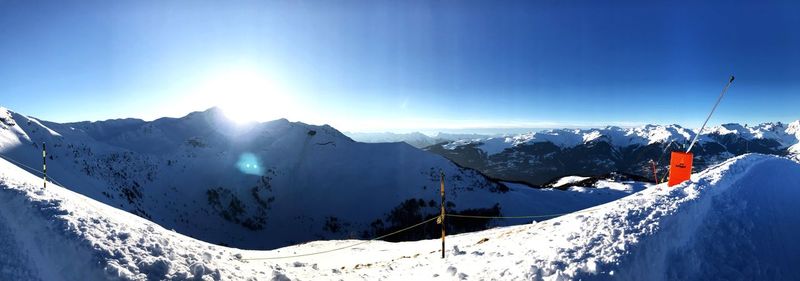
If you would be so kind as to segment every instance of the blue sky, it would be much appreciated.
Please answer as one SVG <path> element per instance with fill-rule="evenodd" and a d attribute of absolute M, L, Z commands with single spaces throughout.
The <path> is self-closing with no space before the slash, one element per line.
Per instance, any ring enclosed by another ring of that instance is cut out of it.
<path fill-rule="evenodd" d="M 597 126 L 666 123 L 699 126 L 731 72 L 738 78 L 710 123 L 784 121 L 800 119 L 800 6 L 800 2 L 744 1 L 509 1 L 234 1 L 4 1 L 0 5 L 0 106 L 52 121 L 99 120 L 126 117 L 152 119 L 162 116 L 179 116 L 223 102 L 230 111 L 258 119 L 288 118 L 293 121 L 331 125 L 347 131 L 404 131 L 440 128 Z"/>

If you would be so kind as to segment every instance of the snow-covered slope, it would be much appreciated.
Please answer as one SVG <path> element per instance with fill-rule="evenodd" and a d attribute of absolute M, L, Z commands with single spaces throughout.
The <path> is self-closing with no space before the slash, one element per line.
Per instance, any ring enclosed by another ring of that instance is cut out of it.
<path fill-rule="evenodd" d="M 0 156 L 18 162 L 31 172 L 41 166 L 41 143 L 47 143 L 49 176 L 72 190 L 107 204 L 133 213 L 180 233 L 212 243 L 251 249 L 267 249 L 320 239 L 367 238 L 404 227 L 420 218 L 439 212 L 439 171 L 445 172 L 449 206 L 455 212 L 490 215 L 507 215 L 571 211 L 626 196 L 631 192 L 599 193 L 583 193 L 564 191 L 545 191 L 557 198 L 586 198 L 580 203 L 539 205 L 518 194 L 534 192 L 527 186 L 509 187 L 486 177 L 472 169 L 462 168 L 440 156 L 414 148 L 404 143 L 370 144 L 355 142 L 330 126 L 315 126 L 282 119 L 264 123 L 234 124 L 214 108 L 179 118 L 163 118 L 151 122 L 129 119 L 62 124 L 42 121 L 3 109 L 0 113 L 4 127 L 0 129 Z M 470 231 L 493 225 L 509 225 L 519 221 L 488 220 L 476 223 L 455 223 L 448 225 L 451 233 Z M 393 239 L 405 240 L 431 237 L 435 232 L 429 227 Z"/>
<path fill-rule="evenodd" d="M 236 270 L 240 263 L 229 249 L 202 242 L 173 232 L 147 220 L 99 202 L 59 186 L 49 185 L 47 189 L 42 189 L 40 178 L 27 172 L 0 158 L 0 280 L 202 280 L 243 279 L 252 276 L 267 275 L 274 266 L 266 265 L 260 270 Z"/>
<path fill-rule="evenodd" d="M 647 125 L 633 128 L 608 127 L 600 129 L 558 129 L 503 137 L 463 140 L 428 147 L 427 150 L 444 156 L 463 166 L 476 169 L 492 177 L 504 180 L 521 181 L 536 185 L 541 185 L 560 177 L 577 174 L 594 176 L 615 172 L 637 175 L 652 179 L 651 161 L 655 161 L 661 174 L 665 173 L 669 160 L 669 152 L 686 148 L 696 132 L 677 125 Z M 704 130 L 692 151 L 697 157 L 695 162 L 696 170 L 700 170 L 735 156 L 751 152 L 800 158 L 800 120 L 790 123 L 765 123 L 753 127 L 734 124 L 727 124 Z"/>
<path fill-rule="evenodd" d="M 394 243 L 374 241 L 351 248 L 318 255 L 270 260 L 251 259 L 317 252 L 358 243 L 352 240 L 315 242 L 269 251 L 246 251 L 207 244 L 170 231 L 133 215 L 120 211 L 58 186 L 42 190 L 39 185 L 40 179 L 0 159 L 0 280 L 96 280 L 100 279 L 139 280 L 372 280 L 566 280 L 570 279 L 593 280 L 794 280 L 799 278 L 800 246 L 800 216 L 793 207 L 800 198 L 800 164 L 777 157 L 746 154 L 693 176 L 691 181 L 669 189 L 661 184 L 622 199 L 547 221 L 518 226 L 502 227 L 479 232 L 447 236 L 447 259 L 439 259 L 440 240 Z"/>
<path fill-rule="evenodd" d="M 61 124 L 43 121 L 2 109 L 3 126 L 0 130 L 0 155 L 31 167 L 41 167 L 41 143 L 47 143 L 49 176 L 82 194 L 149 219 L 161 225 L 210 242 L 246 248 L 263 249 L 323 238 L 365 237 L 403 225 L 405 217 L 397 215 L 411 211 L 424 215 L 437 209 L 429 201 L 438 199 L 439 171 L 443 171 L 452 190 L 451 203 L 458 209 L 495 209 L 494 205 L 503 201 L 506 186 L 490 180 L 474 170 L 461 168 L 442 157 L 416 149 L 404 143 L 368 144 L 355 142 L 329 126 L 314 126 L 282 119 L 264 123 L 237 124 L 225 118 L 217 108 L 193 113 L 181 118 L 163 118 L 151 122 L 129 119 Z M 472 196 L 495 198 L 494 202 L 469 200 Z"/>

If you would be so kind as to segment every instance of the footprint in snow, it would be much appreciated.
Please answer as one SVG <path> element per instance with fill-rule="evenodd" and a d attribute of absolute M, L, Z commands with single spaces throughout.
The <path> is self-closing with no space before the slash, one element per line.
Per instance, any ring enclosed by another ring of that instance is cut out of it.
<path fill-rule="evenodd" d="M 447 268 L 447 272 L 449 273 L 453 276 L 455 276 L 457 272 L 457 268 L 453 267 L 454 266 L 450 266 Z"/>
<path fill-rule="evenodd" d="M 463 255 L 467 253 L 465 251 L 461 251 L 456 244 L 454 247 L 453 245 L 453 254 L 456 255 Z"/>

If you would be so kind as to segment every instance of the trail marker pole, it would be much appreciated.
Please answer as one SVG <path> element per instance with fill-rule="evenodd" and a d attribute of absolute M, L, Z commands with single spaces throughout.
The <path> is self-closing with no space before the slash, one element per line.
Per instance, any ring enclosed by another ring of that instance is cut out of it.
<path fill-rule="evenodd" d="M 43 188 L 47 189 L 46 188 L 47 179 L 46 174 L 46 149 L 45 145 L 46 145 L 43 141 L 42 146 L 43 165 Z"/>
<path fill-rule="evenodd" d="M 445 235 L 446 237 L 444 220 L 445 218 L 445 191 L 444 178 L 445 176 L 442 170 L 440 173 L 440 187 L 441 203 L 440 216 L 437 220 L 437 224 L 441 224 L 441 238 L 442 242 L 441 257 L 443 260 L 445 257 Z"/>

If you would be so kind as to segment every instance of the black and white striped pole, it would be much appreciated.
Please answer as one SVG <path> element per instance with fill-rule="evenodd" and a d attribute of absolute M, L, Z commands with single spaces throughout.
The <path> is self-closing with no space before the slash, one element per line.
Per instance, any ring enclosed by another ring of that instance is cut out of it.
<path fill-rule="evenodd" d="M 43 185 L 45 189 L 46 187 L 47 178 L 46 175 L 46 149 L 44 141 L 42 144 L 43 166 L 43 180 L 44 184 Z"/>

